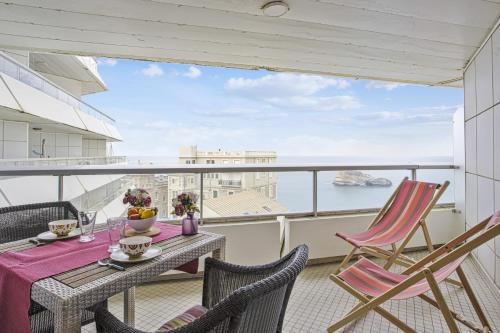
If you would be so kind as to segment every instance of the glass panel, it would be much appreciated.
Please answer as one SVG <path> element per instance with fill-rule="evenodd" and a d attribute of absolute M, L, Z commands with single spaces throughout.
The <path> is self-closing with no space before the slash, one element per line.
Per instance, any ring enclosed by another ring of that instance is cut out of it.
<path fill-rule="evenodd" d="M 59 97 L 58 93 L 58 89 L 51 84 L 46 82 L 44 82 L 42 88 L 44 92 L 50 96 L 51 96 L 57 99 Z"/>
<path fill-rule="evenodd" d="M 277 200 L 286 207 L 288 212 L 313 212 L 313 176 L 312 172 L 282 172 L 279 173 L 276 192 L 277 192 Z M 278 175 L 277 173 L 273 173 L 273 175 Z"/>
<path fill-rule="evenodd" d="M 19 72 L 19 80 L 36 89 L 41 90 L 42 88 L 42 82 L 41 78 L 40 78 L 34 74 L 20 67 Z"/>
<path fill-rule="evenodd" d="M 312 212 L 312 177 L 310 172 L 277 173 L 273 172 L 247 172 L 245 173 L 220 173 L 204 174 L 204 218 L 219 217 L 264 215 L 297 212 Z"/>
<path fill-rule="evenodd" d="M 454 192 L 454 169 L 432 170 L 427 170 L 423 169 L 421 170 L 417 170 L 417 180 L 421 181 L 437 183 L 442 184 L 446 181 L 450 181 L 450 184 L 438 202 L 439 203 L 455 203 Z"/>
<path fill-rule="evenodd" d="M 18 66 L 9 60 L 5 59 L 5 61 L 3 67 L 3 72 L 8 75 L 16 79 L 20 78 L 19 77 Z"/>
<path fill-rule="evenodd" d="M 153 206 L 158 208 L 158 218 L 163 219 L 178 219 L 182 218 L 172 214 L 173 209 L 172 204 L 172 200 L 180 194 L 184 192 L 192 192 L 199 195 L 199 175 L 193 174 L 158 174 L 156 175 L 131 175 L 127 176 L 128 183 L 126 184 L 130 187 L 141 188 L 147 191 L 151 196 Z M 198 200 L 198 206 L 200 204 Z"/>
<path fill-rule="evenodd" d="M 352 210 L 356 209 L 379 208 L 383 206 L 400 183 L 405 176 L 411 178 L 411 173 L 406 170 L 370 170 L 368 171 L 331 171 L 318 173 L 318 211 Z"/>

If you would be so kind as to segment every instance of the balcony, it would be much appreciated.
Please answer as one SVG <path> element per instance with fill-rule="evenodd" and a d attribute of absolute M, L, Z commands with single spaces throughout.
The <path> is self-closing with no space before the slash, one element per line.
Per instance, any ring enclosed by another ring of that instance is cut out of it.
<path fill-rule="evenodd" d="M 101 157 L 72 157 L 50 158 L 38 158 L 16 159 L 0 159 L 0 167 L 15 167 L 38 166 L 67 166 L 90 165 L 101 165 L 120 164 L 124 164 L 127 162 L 127 158 L 124 156 L 103 156 Z"/>
<path fill-rule="evenodd" d="M 224 235 L 227 239 L 226 260 L 247 266 L 270 262 L 298 244 L 309 244 L 310 264 L 298 279 L 290 300 L 283 333 L 324 332 L 329 324 L 345 315 L 355 303 L 355 299 L 327 279 L 351 247 L 333 237 L 337 231 L 357 232 L 365 229 L 401 178 L 438 181 L 451 180 L 452 184 L 428 218 L 434 245 L 442 244 L 464 231 L 474 230 L 481 221 L 500 209 L 500 137 L 498 133 L 500 114 L 500 28 L 500 4 L 497 0 L 385 1 L 352 1 L 338 0 L 304 1 L 293 0 L 252 2 L 209 0 L 201 2 L 183 0 L 129 1 L 102 6 L 102 1 L 41 1 L 25 0 L 0 3 L 0 43 L 4 48 L 63 54 L 72 54 L 285 72 L 293 72 L 387 82 L 387 91 L 398 85 L 419 85 L 463 88 L 464 108 L 454 116 L 453 166 L 395 165 L 297 165 L 171 166 L 134 168 L 122 165 L 60 165 L 34 166 L 6 165 L 0 169 L 1 180 L 7 182 L 13 177 L 27 177 L 22 187 L 2 185 L 0 193 L 9 190 L 27 202 L 35 202 L 41 197 L 47 200 L 61 200 L 72 197 L 75 185 L 80 192 L 95 190 L 114 196 L 121 191 L 116 188 L 103 190 L 95 180 L 120 178 L 124 187 L 133 185 L 127 175 L 158 176 L 168 193 L 157 192 L 166 221 L 173 224 L 180 222 L 168 214 L 171 196 L 183 191 L 193 191 L 200 194 L 202 230 Z M 465 290 L 442 282 L 439 286 L 452 311 L 444 311 L 447 319 L 423 298 L 386 303 L 379 312 L 388 311 L 418 332 L 446 332 L 453 317 L 462 321 L 456 332 L 481 332 L 500 331 L 500 253 L 497 238 L 479 246 L 461 265 L 477 294 L 477 301 L 465 301 Z M 137 327 L 142 330 L 155 330 L 167 319 L 199 301 L 202 285 L 201 279 L 175 280 L 186 275 L 173 274 L 137 287 Z M 10 85 L 19 90 L 27 86 L 57 101 L 44 110 L 57 122 L 61 115 L 72 114 L 72 127 L 81 117 L 103 117 L 103 121 L 89 129 L 81 122 L 76 127 L 118 140 L 120 136 L 105 127 L 111 120 L 89 106 L 82 105 L 24 69 L 12 68 L 2 62 L 0 87 L 12 107 L 17 104 L 10 92 Z M 119 316 L 122 307 L 135 302 L 127 277 L 140 269 L 138 265 L 124 273 L 114 272 L 106 278 L 107 293 L 94 293 L 93 297 L 111 296 L 110 311 Z M 386 188 L 339 187 L 332 190 L 337 171 L 355 170 L 391 180 L 393 185 Z M 400 332 L 396 327 L 372 312 L 345 328 L 343 332 Z M 80 331 L 75 324 L 60 320 L 72 295 L 85 292 L 84 288 L 75 288 L 62 296 L 50 298 L 45 305 L 62 300 L 56 314 L 59 324 L 72 327 L 63 333 Z M 247 186 L 251 196 L 243 195 L 237 182 L 225 187 L 215 175 L 234 172 L 243 176 L 241 186 Z M 407 254 L 419 259 L 425 238 L 418 233 Z M 476 322 L 489 322 L 490 330 L 468 325 L 454 311 L 464 313 Z M 303 126 L 312 127 L 324 118 L 319 116 L 304 116 Z M 201 163 L 230 157 L 221 152 L 203 156 Z M 283 119 L 279 129 L 289 131 L 296 130 Z M 134 315 L 128 312 L 122 318 L 134 327 Z M 33 180 L 43 176 L 50 186 L 40 186 Z M 278 87 L 270 86 L 257 92 L 261 97 Z M 37 98 L 23 100 L 28 107 L 39 104 Z M 91 194 L 84 209 L 98 204 Z M 472 314 L 479 304 L 485 311 L 485 316 Z M 286 94 L 274 102 L 285 103 L 293 98 Z M 402 130 L 393 140 L 405 140 L 407 132 Z M 312 101 L 300 97 L 300 105 L 306 108 Z M 42 293 L 51 286 L 43 285 L 32 294 Z M 382 124 L 373 130 L 375 135 L 386 130 Z M 54 283 L 61 290 L 68 290 L 64 283 Z M 119 283 L 109 283 L 114 275 L 120 278 Z M 231 205 L 223 205 L 224 198 L 232 198 Z M 332 125 L 332 141 L 336 143 L 335 129 Z M 86 326 L 86 332 L 95 332 L 94 326 Z M 321 116 L 331 111 L 328 104 Z M 94 298 L 80 297 L 80 303 Z M 109 203 L 123 208 L 117 200 Z M 78 319 L 77 312 L 66 317 Z M 269 207 L 266 201 L 281 204 Z M 11 205 L 0 197 L 1 205 Z M 417 102 L 409 93 L 406 99 Z M 313 140 L 310 151 L 317 150 Z"/>
<path fill-rule="evenodd" d="M 242 185 L 242 181 L 240 180 L 219 180 L 219 185 L 227 187 L 241 187 Z"/>
<path fill-rule="evenodd" d="M 356 305 L 354 299 L 336 287 L 326 278 L 335 271 L 336 264 L 324 264 L 308 266 L 296 282 L 290 301 L 285 320 L 284 333 L 302 333 L 307 332 L 316 333 L 325 332 L 329 324 L 341 318 L 350 309 Z M 136 327 L 145 331 L 153 331 L 167 320 L 178 315 L 178 304 L 183 303 L 187 309 L 199 302 L 199 294 L 202 287 L 202 279 L 190 279 L 188 280 L 146 284 L 137 290 L 137 300 Z M 415 303 L 397 302 L 390 302 L 390 309 L 402 316 L 409 325 L 417 328 L 417 332 L 448 332 L 439 313 L 423 301 L 416 300 Z M 485 310 L 488 318 L 496 331 L 500 326 L 500 320 L 498 314 L 500 292 L 493 288 L 491 282 L 478 264 L 470 258 L 464 266 L 464 270 L 471 280 L 481 304 L 485 304 Z M 387 325 L 380 316 L 372 313 L 363 319 L 348 327 L 344 332 L 400 332 L 392 325 Z M 461 292 L 457 292 L 455 288 L 451 287 L 444 290 L 446 300 L 453 305 L 455 310 L 469 309 L 469 304 Z M 123 295 L 118 295 L 110 299 L 109 305 L 112 313 L 121 315 L 123 304 Z M 95 329 L 90 325 L 84 328 L 83 333 L 95 333 Z M 164 309 L 159 316 L 151 316 L 151 313 L 158 313 L 157 307 Z M 475 332 L 461 327 L 462 332 Z M 150 303 L 151 299 L 155 299 L 155 303 Z"/>
<path fill-rule="evenodd" d="M 76 109 L 86 113 L 96 118 L 111 124 L 114 123 L 114 119 L 110 117 L 101 111 L 75 97 L 33 70 L 18 63 L 4 54 L 0 52 L 0 72 L 5 74 L 30 86 Z"/>
<path fill-rule="evenodd" d="M 5 166 L 0 169 L 0 176 L 11 177 L 52 177 L 58 179 L 60 198 L 65 196 L 67 181 L 73 177 L 124 176 L 119 186 L 107 191 L 104 197 L 110 198 L 117 197 L 128 187 L 135 184 L 126 175 L 143 176 L 160 175 L 166 185 L 172 176 L 181 175 L 184 184 L 180 191 L 186 190 L 202 193 L 213 191 L 209 175 L 213 174 L 226 175 L 273 174 L 279 190 L 279 179 L 288 177 L 309 179 L 311 192 L 300 193 L 300 198 L 303 202 L 308 197 L 311 203 L 310 210 L 289 206 L 286 210 L 263 214 L 248 214 L 237 216 L 224 215 L 211 218 L 206 203 L 213 199 L 200 199 L 202 230 L 226 235 L 228 243 L 226 248 L 228 261 L 249 264 L 256 264 L 277 259 L 282 246 L 286 251 L 298 244 L 305 243 L 309 245 L 311 252 L 310 260 L 311 264 L 299 279 L 291 300 L 285 332 L 322 331 L 333 321 L 340 318 L 344 311 L 354 303 L 332 285 L 326 278 L 336 267 L 335 261 L 343 255 L 347 249 L 346 245 L 331 241 L 332 235 L 339 231 L 363 230 L 378 210 L 376 201 L 372 207 L 359 207 L 347 209 L 328 209 L 336 206 L 326 204 L 318 185 L 328 179 L 336 172 L 344 170 L 358 170 L 396 175 L 395 177 L 407 176 L 414 179 L 452 179 L 456 168 L 452 165 L 270 165 L 180 165 L 176 166 L 140 167 L 121 165 L 80 165 L 74 166 Z M 146 285 L 138 289 L 138 308 L 136 326 L 145 330 L 152 329 L 163 317 L 152 320 L 146 314 L 153 310 L 146 300 L 156 296 L 165 295 L 158 305 L 175 308 L 180 299 L 169 297 L 176 288 L 183 288 L 182 302 L 195 303 L 201 283 L 200 279 L 176 282 L 169 274 L 161 278 L 167 283 Z M 461 232 L 452 196 L 445 198 L 431 214 L 429 223 L 434 242 L 439 245 Z M 497 301 L 485 274 L 477 270 L 477 263 L 470 258 L 465 265 L 466 272 L 474 272 L 473 283 L 478 286 L 479 297 L 486 303 L 486 310 L 495 325 L 500 325 L 500 319 L 494 315 Z M 416 305 L 411 304 L 401 305 L 399 309 L 408 316 L 407 322 L 413 326 L 419 324 L 418 318 L 431 310 L 421 302 Z M 384 329 L 379 319 L 371 315 L 351 328 L 365 331 L 376 331 Z M 449 287 L 445 296 L 455 304 L 467 305 L 465 298 Z M 428 321 L 420 323 L 425 331 L 443 323 L 439 314 L 433 313 Z M 121 295 L 110 299 L 111 310 L 118 313 L 123 301 Z M 86 200 L 92 200 L 84 208 L 97 208 L 96 193 L 89 192 Z M 304 311 L 304 297 L 323 299 Z M 411 247 L 419 250 L 423 244 L 420 237 Z M 84 328 L 84 332 L 95 332 L 91 326 Z M 287 221 L 277 220 L 278 215 L 287 217 Z M 253 246 L 256 238 L 260 241 L 258 249 Z M 191 175 L 198 180 L 192 183 L 188 180 Z M 357 187 L 360 192 L 373 189 Z M 424 256 L 423 252 L 417 252 L 411 255 Z M 169 223 L 179 223 L 170 218 Z M 123 157 L 117 157 L 117 162 L 122 161 Z M 220 179 L 218 185 L 225 186 Z M 161 315 L 168 316 L 169 310 Z M 432 172 L 442 172 L 433 176 Z M 237 181 L 232 185 L 242 185 Z M 245 248 L 253 248 L 248 253 Z M 317 321 L 316 316 L 324 318 Z"/>

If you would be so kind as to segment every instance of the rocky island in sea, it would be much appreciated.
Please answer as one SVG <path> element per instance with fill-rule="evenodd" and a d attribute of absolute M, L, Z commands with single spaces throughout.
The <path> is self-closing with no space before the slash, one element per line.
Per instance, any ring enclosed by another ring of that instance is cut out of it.
<path fill-rule="evenodd" d="M 350 170 L 348 171 L 337 171 L 335 179 L 333 182 L 334 185 L 341 186 L 372 186 L 387 187 L 392 185 L 392 182 L 388 179 L 379 177 L 379 178 L 374 177 L 368 174 L 363 173 L 359 171 Z"/>

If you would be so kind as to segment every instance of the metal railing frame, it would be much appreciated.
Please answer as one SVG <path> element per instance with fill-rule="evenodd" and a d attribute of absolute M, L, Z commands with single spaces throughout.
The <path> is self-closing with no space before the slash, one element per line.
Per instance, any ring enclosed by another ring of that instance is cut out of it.
<path fill-rule="evenodd" d="M 361 171 L 372 170 L 407 170 L 411 172 L 411 179 L 417 180 L 417 170 L 448 170 L 459 169 L 454 165 L 444 165 L 440 164 L 426 165 L 409 164 L 393 165 L 342 165 L 322 164 L 318 165 L 308 164 L 278 164 L 258 165 L 254 164 L 222 165 L 209 164 L 205 165 L 198 164 L 182 165 L 139 166 L 123 165 L 75 166 L 4 168 L 0 168 L 0 177 L 39 176 L 58 176 L 58 200 L 62 201 L 64 196 L 64 177 L 80 175 L 124 175 L 147 174 L 177 174 L 181 173 L 200 174 L 200 193 L 203 194 L 204 188 L 204 174 L 211 173 L 273 172 L 312 172 L 312 193 L 313 203 L 312 212 L 270 214 L 262 215 L 257 219 L 284 215 L 290 217 L 322 216 L 336 213 L 340 211 L 326 211 L 318 212 L 318 173 L 324 171 L 338 171 L 357 170 Z M 216 218 L 220 220 L 255 220 L 257 216 L 234 216 L 236 217 Z M 203 220 L 203 195 L 200 196 L 200 220 Z M 371 211 L 371 209 L 366 210 L 360 209 L 355 212 Z"/>

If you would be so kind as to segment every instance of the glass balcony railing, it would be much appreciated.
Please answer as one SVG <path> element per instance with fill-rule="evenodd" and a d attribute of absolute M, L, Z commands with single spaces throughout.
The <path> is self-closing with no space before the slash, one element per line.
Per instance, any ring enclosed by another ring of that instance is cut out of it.
<path fill-rule="evenodd" d="M 0 168 L 5 167 L 15 167 L 38 166 L 65 166 L 88 165 L 98 165 L 119 164 L 128 162 L 126 156 L 104 156 L 102 157 L 72 157 L 50 158 L 38 158 L 16 159 L 0 159 Z"/>
<path fill-rule="evenodd" d="M 4 54 L 0 51 L 0 72 L 10 76 L 48 95 L 73 107 L 94 117 L 109 123 L 113 123 L 116 121 L 104 113 L 67 92 L 41 75 L 17 62 Z"/>
<path fill-rule="evenodd" d="M 267 219 L 282 215 L 290 217 L 326 216 L 331 214 L 368 212 L 381 208 L 404 177 L 424 181 L 442 183 L 447 180 L 452 183 L 439 203 L 449 206 L 454 204 L 453 183 L 455 165 L 356 165 L 350 166 L 328 165 L 283 165 L 277 164 L 257 165 L 253 164 L 241 165 L 199 165 L 139 166 L 125 165 L 121 166 L 107 165 L 99 166 L 94 160 L 92 165 L 73 167 L 69 165 L 57 165 L 50 167 L 0 165 L 0 179 L 4 177 L 41 176 L 52 179 L 50 192 L 59 199 L 68 198 L 67 191 L 71 191 L 71 181 L 63 180 L 69 176 L 84 176 L 87 182 L 94 183 L 93 177 L 121 178 L 114 184 L 88 194 L 82 199 L 80 207 L 98 207 L 103 202 L 108 203 L 120 197 L 128 186 L 143 188 L 149 192 L 152 198 L 153 205 L 159 209 L 159 218 L 174 221 L 179 219 L 172 215 L 171 200 L 183 192 L 192 192 L 199 195 L 200 216 L 205 222 L 246 221 Z M 109 158 L 116 162 L 125 161 L 124 157 Z"/>

